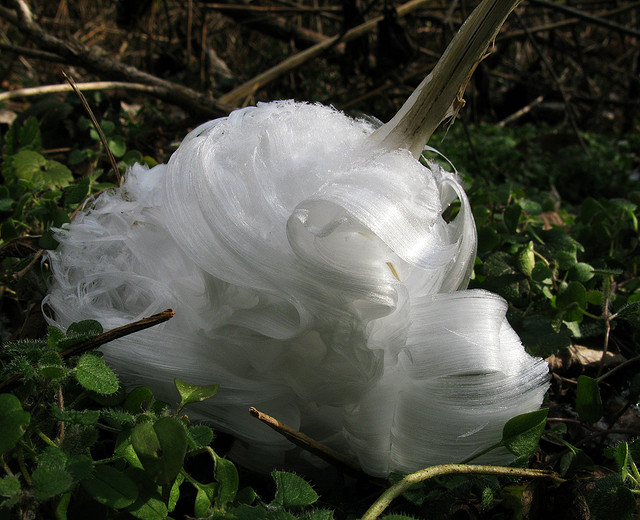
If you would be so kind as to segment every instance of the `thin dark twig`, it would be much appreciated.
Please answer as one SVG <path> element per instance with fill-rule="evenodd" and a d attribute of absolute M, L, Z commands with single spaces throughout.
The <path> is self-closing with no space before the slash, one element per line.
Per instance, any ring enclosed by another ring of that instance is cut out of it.
<path fill-rule="evenodd" d="M 62 71 L 63 76 L 78 96 L 85 110 L 89 116 L 95 129 L 99 136 L 101 142 L 107 154 L 118 182 L 118 186 L 122 186 L 122 179 L 114 156 L 111 151 L 105 136 L 96 118 L 85 97 L 76 84 L 73 78 L 64 71 Z"/>
<path fill-rule="evenodd" d="M 561 82 L 560 79 L 555 72 L 551 64 L 533 36 L 530 32 L 519 14 L 515 10 L 514 15 L 535 51 L 540 57 L 544 65 L 551 77 L 563 99 L 567 111 L 567 115 L 575 134 L 582 148 L 587 155 L 590 155 L 589 149 L 581 135 L 573 113 L 573 108 Z"/>
<path fill-rule="evenodd" d="M 60 353 L 61 358 L 66 359 L 95 349 L 109 342 L 167 321 L 173 317 L 174 313 L 170 308 L 162 312 L 126 325 L 111 330 L 107 332 L 79 342 Z M 15 374 L 0 383 L 0 391 L 11 389 L 22 379 L 22 374 Z"/>
<path fill-rule="evenodd" d="M 104 333 L 80 342 L 65 350 L 60 353 L 61 358 L 67 359 L 73 356 L 82 354 L 91 350 L 95 350 L 102 345 L 114 340 L 151 327 L 167 321 L 173 317 L 175 313 L 172 309 L 168 309 L 157 314 L 142 319 L 132 323 L 121 326 Z"/>
<path fill-rule="evenodd" d="M 637 38 L 640 37 L 640 31 L 632 29 L 623 25 L 619 24 L 585 12 L 579 9 L 556 2 L 552 2 L 545 0 L 528 0 L 530 3 L 566 13 L 594 24 L 602 26 L 613 30 L 617 33 L 624 34 Z"/>

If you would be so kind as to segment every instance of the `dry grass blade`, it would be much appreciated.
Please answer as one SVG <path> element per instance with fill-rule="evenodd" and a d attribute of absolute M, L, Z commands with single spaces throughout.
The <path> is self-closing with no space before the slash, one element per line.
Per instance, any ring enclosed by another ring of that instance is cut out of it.
<path fill-rule="evenodd" d="M 62 71 L 63 75 L 71 87 L 78 96 L 85 110 L 89 116 L 95 129 L 106 152 L 110 161 L 112 168 L 117 178 L 118 186 L 122 186 L 122 179 L 114 156 L 111 151 L 103 131 L 102 130 L 85 97 L 80 90 L 71 76 L 69 76 L 66 72 Z"/>

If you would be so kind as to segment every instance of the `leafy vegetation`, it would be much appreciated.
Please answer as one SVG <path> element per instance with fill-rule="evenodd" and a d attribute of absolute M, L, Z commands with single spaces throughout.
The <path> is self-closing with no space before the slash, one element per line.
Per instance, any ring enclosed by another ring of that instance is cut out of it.
<path fill-rule="evenodd" d="M 383 505 L 374 496 L 385 491 L 392 518 L 447 518 L 463 508 L 483 518 L 509 518 L 532 510 L 547 511 L 569 499 L 589 509 L 594 518 L 632 518 L 640 488 L 640 443 L 631 441 L 640 431 L 635 412 L 640 390 L 638 339 L 640 284 L 636 273 L 640 192 L 630 170 L 638 162 L 635 140 L 608 142 L 602 135 L 587 138 L 591 157 L 603 152 L 612 159 L 601 164 L 602 171 L 584 170 L 591 195 L 582 199 L 565 177 L 567 162 L 538 144 L 550 130 L 470 128 L 474 147 L 461 147 L 463 127 L 452 127 L 440 146 L 465 179 L 478 227 L 479 248 L 471 286 L 500 293 L 509 303 L 509 318 L 531 353 L 550 358 L 553 384 L 544 410 L 510 420 L 499 444 L 518 456 L 513 467 L 550 469 L 565 482 L 506 476 L 474 474 L 473 465 L 442 474 L 393 475 L 386 486 L 364 477 L 320 495 L 308 481 L 290 472 L 274 471 L 269 480 L 240 470 L 210 446 L 215 434 L 209 426 L 189 423 L 184 406 L 205 399 L 215 399 L 216 384 L 203 387 L 175 380 L 179 401 L 170 405 L 156 400 L 148 388 L 136 388 L 126 393 L 97 351 L 78 352 L 79 345 L 103 332 L 96 322 L 79 322 L 64 333 L 52 328 L 43 340 L 18 339 L 43 334 L 29 325 L 5 324 L 5 334 L 14 336 L 0 350 L 0 449 L 4 473 L 0 481 L 0 518 L 31 514 L 70 519 L 97 515 L 101 518 L 276 518 L 357 518 Z M 3 305 L 28 309 L 43 292 L 46 267 L 39 266 L 37 247 L 56 247 L 48 231 L 63 224 L 86 196 L 109 186 L 99 166 L 104 159 L 90 127 L 84 126 L 86 138 L 57 160 L 48 159 L 37 117 L 16 121 L 3 136 L 2 237 Z M 137 127 L 122 117 L 107 127 L 123 172 L 130 161 L 154 161 L 128 149 L 127 141 Z M 604 197 L 614 180 L 626 198 Z M 568 158 L 583 153 L 576 142 L 562 153 Z M 258 482 L 257 489 L 243 484 L 243 478 Z M 19 248 L 29 240 L 38 242 L 31 248 Z M 343 505 L 345 495 L 353 497 L 350 506 Z"/>

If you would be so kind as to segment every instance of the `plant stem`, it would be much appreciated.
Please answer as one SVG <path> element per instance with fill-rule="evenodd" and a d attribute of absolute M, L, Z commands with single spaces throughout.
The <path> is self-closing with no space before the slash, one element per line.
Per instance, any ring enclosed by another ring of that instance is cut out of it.
<path fill-rule="evenodd" d="M 601 360 L 598 368 L 597 377 L 599 378 L 602 374 L 606 357 L 608 350 L 611 325 L 611 320 L 609 307 L 610 299 L 612 295 L 613 288 L 612 287 L 612 277 L 608 276 L 605 279 L 603 310 L 603 318 L 605 325 L 605 333 L 603 349 Z"/>
<path fill-rule="evenodd" d="M 446 465 L 432 466 L 406 476 L 400 481 L 386 490 L 361 518 L 361 520 L 372 520 L 377 519 L 393 500 L 416 484 L 437 476 L 457 474 L 467 474 L 490 475 L 529 478 L 549 478 L 559 482 L 565 481 L 554 472 L 543 470 L 514 468 L 508 467 L 481 465 L 448 464 Z"/>
<path fill-rule="evenodd" d="M 50 446 L 54 447 L 58 447 L 58 445 L 45 434 L 41 431 L 39 429 L 36 433 L 44 442 Z"/>
<path fill-rule="evenodd" d="M 444 119 L 454 116 L 464 104 L 463 93 L 477 65 L 484 57 L 488 46 L 494 39 L 509 14 L 517 4 L 519 0 L 483 0 L 473 12 L 458 31 L 431 73 L 425 78 L 394 117 L 370 136 L 370 143 L 390 150 L 407 149 L 418 159 L 432 134 Z"/>

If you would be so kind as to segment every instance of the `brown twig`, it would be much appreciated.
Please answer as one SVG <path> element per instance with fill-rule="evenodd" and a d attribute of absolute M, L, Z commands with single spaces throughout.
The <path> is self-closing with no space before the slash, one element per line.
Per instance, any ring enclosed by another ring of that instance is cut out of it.
<path fill-rule="evenodd" d="M 117 180 L 118 186 L 122 186 L 122 179 L 114 156 L 110 148 L 102 129 L 95 116 L 85 97 L 76 84 L 73 78 L 64 71 L 61 72 L 80 100 L 86 113 L 87 113 L 90 118 L 95 129 L 98 134 L 103 147 L 108 157 Z"/>
<path fill-rule="evenodd" d="M 38 59 L 42 59 L 51 62 L 64 62 L 65 60 L 57 54 L 39 50 L 0 42 L 0 49 L 5 51 L 14 53 L 23 56 L 27 56 Z"/>
<path fill-rule="evenodd" d="M 345 43 L 374 30 L 379 22 L 383 20 L 383 16 L 378 16 L 343 33 L 332 37 L 311 47 L 289 57 L 277 65 L 259 74 L 220 98 L 222 102 L 237 105 L 243 104 L 258 90 L 276 79 L 300 66 L 319 55 L 339 42 Z M 402 17 L 424 5 L 429 0 L 411 0 L 397 8 L 397 16 Z"/>
<path fill-rule="evenodd" d="M 546 55 L 540 47 L 534 37 L 530 32 L 522 19 L 516 11 L 514 15 L 518 21 L 533 48 L 540 58 L 544 66 L 551 77 L 555 85 L 563 100 L 566 110 L 567 117 L 582 149 L 588 156 L 590 152 L 579 130 L 573 111 L 573 107 L 565 90 L 563 85 Z"/>
<path fill-rule="evenodd" d="M 574 7 L 564 5 L 558 2 L 552 2 L 545 0 L 528 0 L 529 3 L 541 6 L 565 13 L 582 19 L 588 22 L 613 30 L 617 33 L 624 34 L 638 38 L 640 35 L 640 31 L 604 19 L 598 16 L 592 15 Z"/>
<path fill-rule="evenodd" d="M 329 463 L 350 472 L 361 474 L 362 470 L 357 460 L 342 454 L 311 438 L 307 435 L 298 431 L 253 407 L 249 409 L 250 415 L 256 418 L 279 433 L 292 443 L 315 455 Z"/>
<path fill-rule="evenodd" d="M 531 109 L 539 104 L 543 101 L 544 97 L 542 94 L 535 99 L 531 102 L 507 117 L 497 123 L 497 126 L 503 127 L 511 123 L 524 116 L 531 111 Z"/>
<path fill-rule="evenodd" d="M 142 83 L 155 87 L 152 93 L 158 98 L 181 107 L 186 110 L 201 117 L 216 117 L 225 116 L 236 107 L 215 99 L 209 95 L 157 77 L 126 64 L 108 55 L 105 51 L 98 47 L 89 47 L 77 41 L 68 41 L 57 37 L 45 31 L 40 25 L 36 23 L 26 3 L 21 0 L 16 0 L 17 7 L 16 12 L 0 5 L 0 17 L 17 27 L 26 37 L 43 50 L 60 56 L 65 62 L 83 67 L 100 75 L 107 75 L 111 77 L 123 78 L 134 83 Z"/>
<path fill-rule="evenodd" d="M 67 359 L 73 356 L 79 355 L 89 351 L 94 350 L 109 342 L 151 327 L 167 321 L 173 317 L 174 313 L 170 308 L 162 312 L 126 325 L 121 326 L 104 333 L 79 342 L 65 350 L 59 353 L 62 359 Z M 0 392 L 12 388 L 22 378 L 22 374 L 15 374 L 0 383 Z"/>
<path fill-rule="evenodd" d="M 75 91 L 70 84 L 57 84 L 55 85 L 48 85 L 35 87 L 16 89 L 0 93 L 0 101 L 4 101 L 12 98 L 27 97 L 46 94 Z M 121 82 L 111 81 L 102 81 L 98 82 L 90 82 L 76 83 L 76 86 L 83 91 L 94 90 L 106 90 L 123 89 L 147 92 L 152 94 L 155 92 L 155 88 L 151 86 L 138 83 Z"/>
<path fill-rule="evenodd" d="M 175 313 L 172 309 L 168 309 L 157 314 L 142 319 L 132 323 L 121 326 L 104 333 L 78 343 L 60 353 L 61 358 L 65 359 L 96 349 L 104 344 L 131 334 L 151 327 L 167 321 L 173 317 Z"/>

